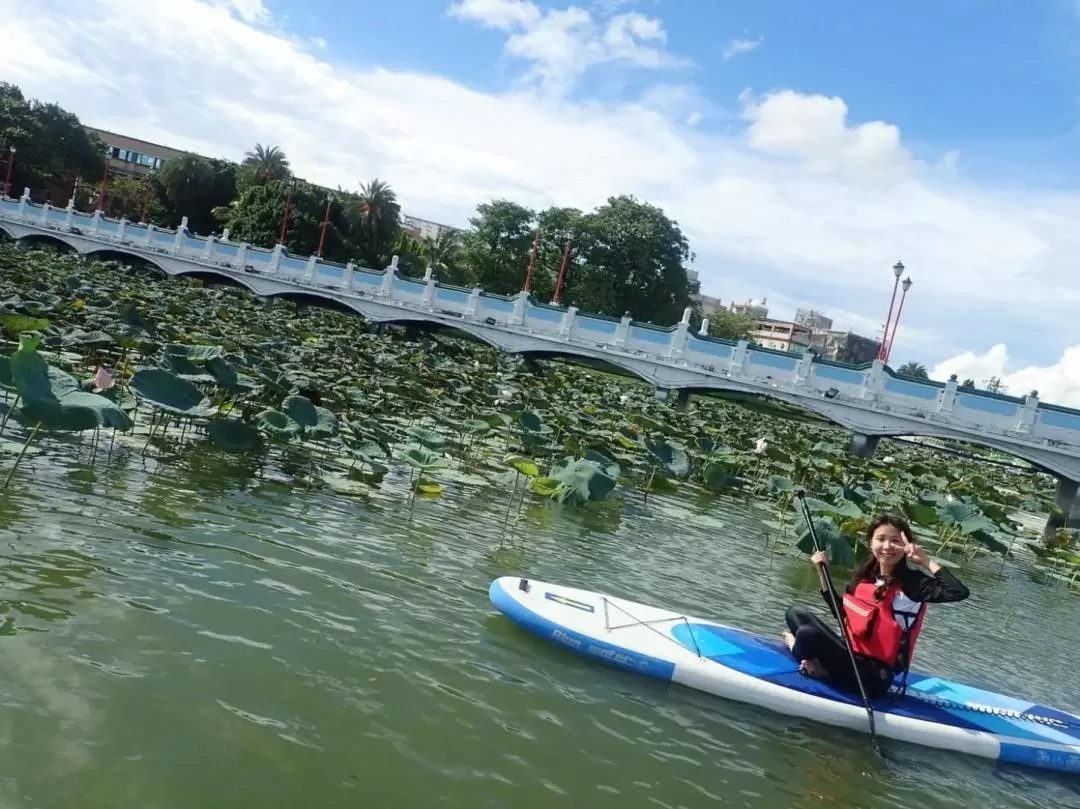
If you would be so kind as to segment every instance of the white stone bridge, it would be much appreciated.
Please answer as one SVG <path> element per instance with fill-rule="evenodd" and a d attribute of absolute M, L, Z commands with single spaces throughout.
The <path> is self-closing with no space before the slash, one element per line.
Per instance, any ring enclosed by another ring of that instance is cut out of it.
<path fill-rule="evenodd" d="M 411 279 L 398 275 L 396 261 L 381 271 L 290 255 L 280 246 L 268 250 L 220 238 L 188 234 L 185 220 L 176 232 L 79 212 L 71 206 L 61 209 L 30 203 L 28 190 L 21 199 L 0 198 L 0 228 L 19 242 L 45 240 L 66 245 L 82 255 L 127 254 L 154 265 L 170 276 L 192 274 L 220 276 L 266 298 L 278 296 L 343 306 L 375 323 L 422 321 L 455 328 L 507 353 L 600 360 L 667 391 L 676 391 L 684 407 L 691 393 L 732 391 L 769 396 L 813 411 L 854 432 L 853 449 L 858 455 L 871 455 L 880 436 L 929 436 L 973 442 L 1010 453 L 1062 478 L 1061 503 L 1069 511 L 1080 475 L 1080 411 L 1041 402 L 1035 392 L 1020 398 L 959 387 L 954 379 L 946 383 L 900 377 L 879 361 L 860 368 L 817 359 L 811 355 L 783 352 L 693 333 L 689 326 L 689 309 L 674 327 L 662 327 L 583 313 L 574 308 L 536 303 L 526 291 L 510 298 L 441 284 L 433 278 Z"/>

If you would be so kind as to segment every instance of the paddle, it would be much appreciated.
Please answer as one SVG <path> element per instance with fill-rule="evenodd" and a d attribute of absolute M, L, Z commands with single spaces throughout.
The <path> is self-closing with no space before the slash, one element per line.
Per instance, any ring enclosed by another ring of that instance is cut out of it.
<path fill-rule="evenodd" d="M 837 602 L 834 588 L 828 568 L 827 562 L 820 567 L 825 580 L 827 593 L 834 612 L 840 622 L 840 637 L 849 654 L 855 677 L 869 719 L 869 729 L 872 746 L 879 756 L 885 757 L 878 741 L 875 726 L 874 714 L 858 668 L 854 653 L 848 641 L 842 610 Z M 800 501 L 812 541 L 816 551 L 824 551 L 818 539 L 810 512 L 805 499 L 805 493 L 804 489 L 799 489 L 796 494 Z"/>

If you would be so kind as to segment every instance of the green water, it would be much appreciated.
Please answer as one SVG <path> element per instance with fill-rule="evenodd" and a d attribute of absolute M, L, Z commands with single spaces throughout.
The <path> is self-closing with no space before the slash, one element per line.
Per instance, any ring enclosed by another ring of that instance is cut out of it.
<path fill-rule="evenodd" d="M 0 498 L 0 807 L 69 807 L 598 807 L 1076 807 L 1080 792 L 1069 778 L 1021 770 L 999 771 L 989 762 L 886 742 L 892 759 L 879 763 L 861 735 L 791 719 L 614 671 L 547 646 L 517 630 L 488 606 L 489 580 L 510 571 L 619 593 L 768 632 L 779 632 L 783 610 L 794 599 L 817 601 L 807 562 L 763 554 L 758 519 L 768 514 L 745 503 L 666 499 L 603 505 L 584 512 L 547 508 L 527 510 L 504 532 L 507 499 L 491 490 L 450 490 L 441 500 L 418 500 L 411 510 L 397 484 L 367 501 L 293 490 L 281 480 L 256 476 L 241 462 L 192 450 L 163 468 L 126 449 L 93 466 L 35 455 Z M 934 609 L 921 648 L 921 667 L 1076 710 L 1080 705 L 1078 600 L 1029 582 L 1019 569 L 1000 582 L 990 572 L 997 564 L 963 574 L 975 593 L 967 605 Z"/>

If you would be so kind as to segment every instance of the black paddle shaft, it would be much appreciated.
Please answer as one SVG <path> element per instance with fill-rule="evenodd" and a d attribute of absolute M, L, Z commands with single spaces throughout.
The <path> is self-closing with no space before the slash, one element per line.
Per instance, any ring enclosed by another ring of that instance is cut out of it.
<path fill-rule="evenodd" d="M 840 624 L 840 636 L 843 644 L 849 655 L 855 677 L 869 721 L 869 731 L 872 745 L 874 749 L 880 756 L 884 757 L 876 733 L 874 714 L 852 649 L 848 640 L 843 613 L 837 601 L 835 591 L 827 563 L 823 563 L 821 567 L 826 585 L 827 594 L 834 612 Z M 819 552 L 824 550 L 818 539 L 803 489 L 799 489 L 797 493 L 815 550 Z"/>

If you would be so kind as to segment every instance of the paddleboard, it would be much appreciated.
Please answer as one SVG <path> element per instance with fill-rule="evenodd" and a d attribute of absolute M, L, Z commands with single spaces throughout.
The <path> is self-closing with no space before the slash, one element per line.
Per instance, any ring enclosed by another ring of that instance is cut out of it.
<path fill-rule="evenodd" d="M 592 591 L 516 577 L 501 577 L 490 583 L 489 596 L 493 606 L 513 622 L 547 640 L 585 656 L 634 673 L 680 684 L 721 697 L 828 724 L 868 732 L 868 718 L 859 694 L 848 694 L 798 672 L 798 663 L 780 638 L 772 639 L 712 621 Z M 1035 703 L 910 671 L 905 695 L 891 694 L 873 703 L 876 733 L 881 737 L 1051 770 L 1080 773 L 1080 717 Z"/>

